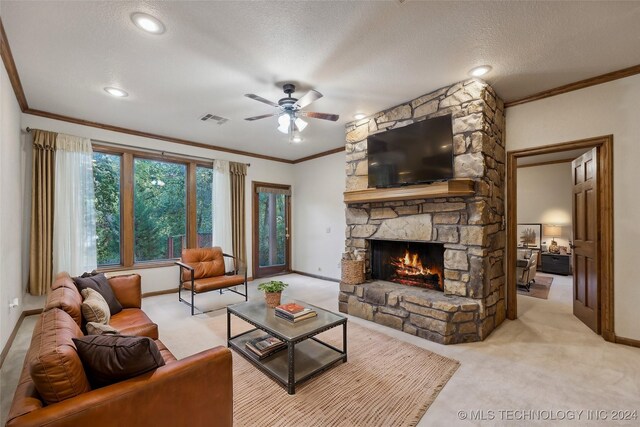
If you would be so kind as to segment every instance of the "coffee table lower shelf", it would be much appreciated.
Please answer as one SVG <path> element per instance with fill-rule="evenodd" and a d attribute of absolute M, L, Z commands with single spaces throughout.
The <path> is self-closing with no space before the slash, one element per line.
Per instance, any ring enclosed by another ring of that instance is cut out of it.
<path fill-rule="evenodd" d="M 246 348 L 246 342 L 264 334 L 265 332 L 257 328 L 229 339 L 228 346 L 236 351 L 256 367 L 286 388 L 290 394 L 295 394 L 295 386 L 330 368 L 339 361 L 346 361 L 347 355 L 332 346 L 312 337 L 295 344 L 293 350 L 294 354 L 293 379 L 289 378 L 290 361 L 287 347 L 266 358 L 262 359 Z"/>

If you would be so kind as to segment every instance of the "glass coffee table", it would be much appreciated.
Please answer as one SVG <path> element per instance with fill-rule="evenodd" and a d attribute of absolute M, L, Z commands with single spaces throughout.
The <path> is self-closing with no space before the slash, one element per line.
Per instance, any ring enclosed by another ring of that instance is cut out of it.
<path fill-rule="evenodd" d="M 297 385 L 323 372 L 339 362 L 347 362 L 347 318 L 301 301 L 293 301 L 300 305 L 312 308 L 317 312 L 317 316 L 294 324 L 275 315 L 274 310 L 262 302 L 244 302 L 227 307 L 227 345 L 234 350 L 267 375 L 286 388 L 289 394 L 294 394 Z M 265 332 L 285 342 L 286 348 L 262 359 L 245 347 L 247 342 L 264 334 Z M 316 338 L 317 334 L 342 325 L 343 333 L 342 349 L 337 348 Z M 231 314 L 254 326 L 256 328 L 231 337 Z"/>

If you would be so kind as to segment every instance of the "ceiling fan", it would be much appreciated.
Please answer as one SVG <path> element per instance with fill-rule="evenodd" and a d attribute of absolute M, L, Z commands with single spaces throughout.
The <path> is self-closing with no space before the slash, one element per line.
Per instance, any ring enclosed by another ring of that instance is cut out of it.
<path fill-rule="evenodd" d="M 339 115 L 305 111 L 301 110 L 324 95 L 319 92 L 312 89 L 299 99 L 294 98 L 290 95 L 295 92 L 295 85 L 288 83 L 283 85 L 283 90 L 287 97 L 282 98 L 276 103 L 254 94 L 247 94 L 244 96 L 277 108 L 275 112 L 267 114 L 246 118 L 247 121 L 253 121 L 274 116 L 278 116 L 278 131 L 289 135 L 292 142 L 299 142 L 300 140 L 297 134 L 305 129 L 308 123 L 300 117 L 304 117 L 335 121 L 339 120 Z"/>

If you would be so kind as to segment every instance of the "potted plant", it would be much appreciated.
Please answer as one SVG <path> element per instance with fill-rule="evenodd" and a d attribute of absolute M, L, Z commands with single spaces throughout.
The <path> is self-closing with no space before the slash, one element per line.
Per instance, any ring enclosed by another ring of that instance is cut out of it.
<path fill-rule="evenodd" d="M 289 285 L 281 281 L 273 280 L 268 282 L 262 283 L 258 286 L 258 290 L 265 292 L 265 298 L 267 306 L 271 308 L 275 308 L 276 306 L 280 305 L 281 301 L 281 297 L 282 291 Z"/>

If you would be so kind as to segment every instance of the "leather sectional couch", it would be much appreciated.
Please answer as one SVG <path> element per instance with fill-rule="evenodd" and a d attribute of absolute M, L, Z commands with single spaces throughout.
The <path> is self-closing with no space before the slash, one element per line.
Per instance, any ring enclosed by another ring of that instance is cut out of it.
<path fill-rule="evenodd" d="M 139 275 L 129 275 L 110 278 L 109 283 L 124 309 L 111 317 L 110 324 L 124 335 L 145 336 L 154 339 L 166 364 L 158 369 L 127 380 L 96 389 L 91 388 L 72 339 L 82 336 L 81 296 L 69 275 L 63 272 L 55 280 L 43 311 L 37 322 L 8 417 L 7 426 L 169 426 L 231 426 L 233 421 L 232 369 L 231 352 L 225 347 L 215 347 L 178 361 L 158 338 L 158 328 L 141 309 L 141 281 Z"/>

